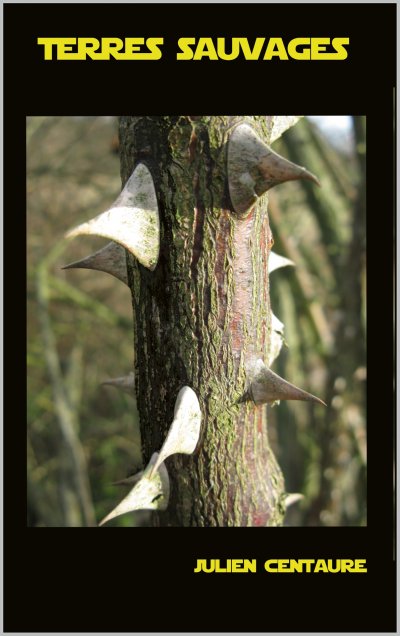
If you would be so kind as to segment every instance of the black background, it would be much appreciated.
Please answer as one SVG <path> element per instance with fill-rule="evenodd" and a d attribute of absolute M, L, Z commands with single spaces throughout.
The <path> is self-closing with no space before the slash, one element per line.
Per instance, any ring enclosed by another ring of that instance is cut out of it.
<path fill-rule="evenodd" d="M 5 582 L 5 631 L 263 631 L 358 631 L 395 631 L 395 575 L 393 535 L 393 343 L 392 339 L 394 167 L 393 127 L 396 41 L 396 5 L 254 5 L 136 5 L 8 5 L 4 7 L 5 96 L 4 142 L 5 203 L 4 210 L 5 276 L 5 508 Z M 25 251 L 20 237 L 25 220 L 25 116 L 30 115 L 188 114 L 199 114 L 363 114 L 367 115 L 368 313 L 368 524 L 367 528 L 208 528 L 134 529 L 131 534 L 26 528 L 25 376 L 26 368 Z M 294 37 L 351 37 L 346 61 L 175 61 L 178 37 L 190 37 L 282 37 L 285 42 Z M 43 47 L 36 44 L 37 37 L 164 37 L 163 56 L 160 61 L 43 61 Z M 261 567 L 266 558 L 367 558 L 368 573 L 337 575 L 309 574 L 266 574 Z M 258 558 L 259 573 L 243 575 L 193 575 L 196 558 Z"/>

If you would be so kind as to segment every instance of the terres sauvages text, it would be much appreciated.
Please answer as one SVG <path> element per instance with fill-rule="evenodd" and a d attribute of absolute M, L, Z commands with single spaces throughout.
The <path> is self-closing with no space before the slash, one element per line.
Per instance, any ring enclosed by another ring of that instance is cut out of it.
<path fill-rule="evenodd" d="M 348 56 L 349 37 L 299 37 L 286 41 L 280 37 L 258 37 L 254 40 L 243 37 L 226 38 L 222 37 L 215 38 L 207 37 L 182 37 L 177 40 L 176 61 L 191 61 L 214 60 L 229 61 L 239 59 L 251 61 L 296 60 L 300 61 L 327 60 L 345 60 Z M 163 47 L 165 42 L 163 37 L 129 37 L 125 38 L 111 37 L 98 38 L 92 37 L 37 37 L 37 44 L 42 48 L 44 61 L 100 60 L 161 60 L 163 56 Z"/>

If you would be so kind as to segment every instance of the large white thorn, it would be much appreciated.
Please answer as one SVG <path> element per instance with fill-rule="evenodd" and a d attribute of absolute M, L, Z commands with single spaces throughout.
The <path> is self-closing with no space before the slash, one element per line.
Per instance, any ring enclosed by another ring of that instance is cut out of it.
<path fill-rule="evenodd" d="M 294 266 L 294 262 L 289 259 L 274 252 L 270 250 L 269 257 L 268 266 L 268 270 L 269 274 L 278 269 L 287 266 Z"/>
<path fill-rule="evenodd" d="M 101 526 L 116 517 L 129 512 L 142 509 L 157 510 L 166 510 L 169 498 L 169 480 L 167 470 L 163 464 L 159 465 L 157 470 L 152 471 L 158 456 L 155 452 L 141 477 L 127 495 L 98 525 Z"/>
<path fill-rule="evenodd" d="M 275 373 L 265 365 L 263 361 L 260 359 L 256 361 L 253 370 L 249 393 L 253 400 L 256 404 L 273 403 L 282 400 L 291 400 L 310 401 L 327 406 L 324 402 L 315 396 L 303 390 L 288 382 Z"/>
<path fill-rule="evenodd" d="M 169 456 L 176 453 L 189 454 L 193 453 L 199 440 L 201 423 L 201 412 L 198 399 L 194 391 L 190 387 L 186 386 L 180 390 L 175 404 L 174 419 L 160 452 L 156 463 L 154 464 L 153 471 L 157 470 L 158 466 Z"/>
<path fill-rule="evenodd" d="M 304 499 L 304 495 L 300 493 L 291 493 L 286 496 L 284 502 L 286 510 L 289 506 L 290 506 Z"/>
<path fill-rule="evenodd" d="M 243 122 L 234 128 L 228 143 L 228 180 L 230 196 L 233 208 L 239 218 L 245 218 L 259 197 L 269 189 L 281 183 L 291 180 L 306 179 L 319 184 L 318 179 L 304 168 L 297 165 L 287 160 L 276 153 L 260 139 L 252 127 Z"/>
<path fill-rule="evenodd" d="M 158 205 L 153 180 L 150 172 L 144 164 L 138 164 L 119 196 L 108 210 L 89 221 L 80 225 L 68 232 L 66 236 L 70 238 L 82 235 L 99 235 L 110 239 L 120 244 L 133 254 L 141 264 L 151 270 L 155 268 L 158 260 L 160 241 L 160 229 Z"/>
<path fill-rule="evenodd" d="M 271 328 L 270 349 L 268 361 L 268 366 L 271 366 L 274 361 L 278 356 L 283 344 L 283 340 L 284 324 L 271 312 Z M 268 263 L 268 268 L 269 274 L 282 267 L 289 266 L 294 266 L 293 261 L 274 252 L 270 251 Z"/>
<path fill-rule="evenodd" d="M 76 261 L 65 266 L 61 269 L 66 269 L 79 268 L 96 270 L 108 273 L 128 285 L 126 258 L 126 249 L 121 245 L 112 241 L 105 246 L 105 247 L 83 259 Z"/>

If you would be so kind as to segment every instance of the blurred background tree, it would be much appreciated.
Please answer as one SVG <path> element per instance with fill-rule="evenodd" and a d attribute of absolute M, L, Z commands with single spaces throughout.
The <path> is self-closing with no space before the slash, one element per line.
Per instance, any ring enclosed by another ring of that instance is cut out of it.
<path fill-rule="evenodd" d="M 135 399 L 100 383 L 108 378 L 129 374 L 134 364 L 131 302 L 128 288 L 107 274 L 85 270 L 62 270 L 61 266 L 90 254 L 106 244 L 104 239 L 85 237 L 83 241 L 63 242 L 64 231 L 104 210 L 120 190 L 117 123 L 114 117 L 32 117 L 27 120 L 28 377 L 28 525 L 37 527 L 64 526 L 94 526 L 124 494 L 111 483 L 141 469 L 140 439 Z M 274 370 L 302 388 L 322 397 L 328 403 L 328 409 L 314 409 L 310 403 L 284 402 L 269 411 L 269 433 L 289 492 L 302 493 L 305 497 L 288 508 L 285 525 L 304 526 L 364 525 L 366 521 L 366 467 L 365 382 L 366 378 L 365 307 L 365 117 L 305 118 L 273 145 L 277 152 L 317 174 L 323 186 L 318 191 L 305 181 L 289 183 L 269 192 L 269 211 L 276 252 L 293 260 L 296 266 L 279 269 L 270 276 L 272 310 L 284 324 L 286 346 L 274 364 Z M 113 526 L 145 525 L 149 513 L 139 512 L 117 518 Z"/>

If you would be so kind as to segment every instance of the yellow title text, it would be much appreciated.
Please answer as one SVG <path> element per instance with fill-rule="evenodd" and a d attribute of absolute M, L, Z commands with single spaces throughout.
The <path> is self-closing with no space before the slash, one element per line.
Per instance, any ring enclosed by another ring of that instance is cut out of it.
<path fill-rule="evenodd" d="M 108 60 L 112 59 L 121 60 L 158 60 L 163 56 L 160 47 L 164 41 L 162 37 L 136 38 L 127 38 L 123 39 L 115 37 L 104 38 L 98 39 L 93 37 L 81 38 L 70 37 L 60 38 L 49 38 L 39 37 L 36 42 L 44 47 L 44 60 L 84 60 L 88 59 L 97 60 Z"/>
<path fill-rule="evenodd" d="M 232 61 L 240 58 L 249 61 L 294 60 L 298 61 L 321 60 L 345 60 L 348 56 L 347 46 L 351 43 L 348 37 L 298 37 L 285 42 L 281 37 L 258 37 L 253 41 L 249 41 L 247 37 L 219 38 L 203 37 L 180 37 L 177 42 L 178 50 L 176 54 L 176 61 Z M 125 38 L 111 37 L 96 38 L 92 37 L 37 37 L 37 44 L 43 47 L 43 56 L 45 61 L 58 60 L 161 60 L 164 37 L 129 37 Z"/>
<path fill-rule="evenodd" d="M 258 37 L 252 46 L 246 37 L 231 38 L 228 42 L 225 38 L 217 38 L 215 42 L 212 38 L 204 37 L 199 39 L 182 37 L 177 41 L 181 52 L 177 54 L 177 60 L 201 60 L 205 58 L 212 60 L 222 60 L 229 61 L 239 58 L 251 61 L 260 60 L 271 60 L 275 59 L 284 60 L 345 60 L 348 54 L 345 46 L 349 44 L 349 38 L 336 37 L 332 39 L 328 37 L 300 37 L 292 39 L 286 45 L 281 37 L 272 37 L 268 39 L 263 37 Z"/>
<path fill-rule="evenodd" d="M 283 573 L 324 573 L 328 574 L 349 573 L 367 573 L 366 559 L 317 559 L 301 558 L 299 559 L 268 559 L 263 563 L 264 571 L 270 574 Z M 257 559 L 198 559 L 194 569 L 194 573 L 253 573 L 257 572 Z"/>

